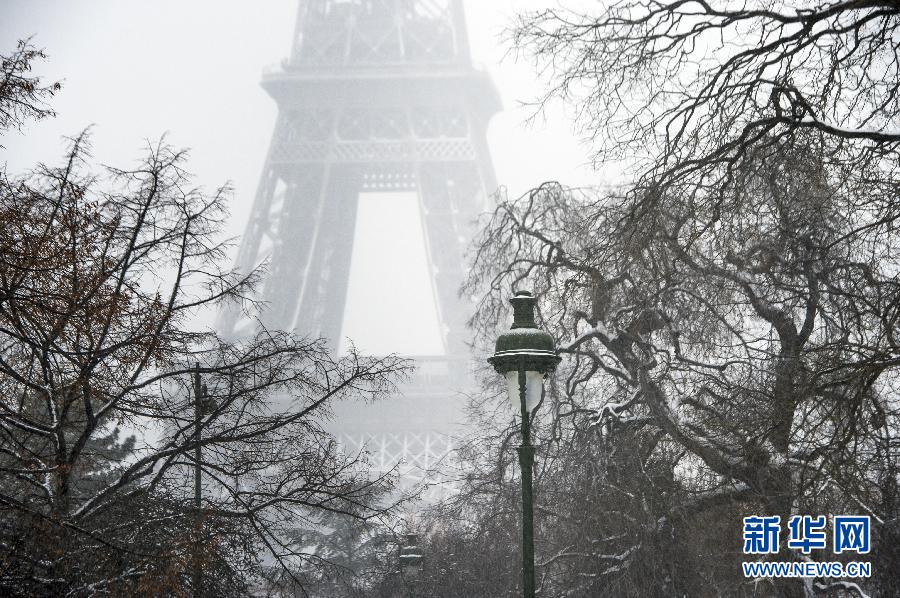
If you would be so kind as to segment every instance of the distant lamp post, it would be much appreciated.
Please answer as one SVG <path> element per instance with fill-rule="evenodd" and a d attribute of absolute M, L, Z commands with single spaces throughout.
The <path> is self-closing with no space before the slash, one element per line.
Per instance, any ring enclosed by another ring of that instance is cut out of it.
<path fill-rule="evenodd" d="M 523 594 L 525 598 L 533 598 L 535 594 L 532 482 L 534 448 L 531 444 L 530 430 L 532 413 L 540 403 L 544 377 L 555 369 L 560 361 L 551 335 L 537 328 L 534 317 L 535 298 L 529 291 L 517 291 L 511 301 L 514 312 L 514 320 L 510 331 L 500 335 L 496 341 L 495 352 L 488 360 L 498 373 L 503 374 L 507 378 L 509 399 L 521 415 L 521 429 L 522 443 L 518 450 L 522 476 L 523 530 Z"/>
<path fill-rule="evenodd" d="M 193 382 L 193 405 L 194 425 L 197 443 L 194 449 L 194 491 L 195 527 L 193 569 L 193 596 L 201 596 L 202 578 L 201 547 L 202 537 L 202 485 L 201 426 L 202 418 L 213 413 L 217 407 L 216 400 L 208 396 L 208 389 L 206 384 L 202 382 L 199 362 L 194 367 Z"/>

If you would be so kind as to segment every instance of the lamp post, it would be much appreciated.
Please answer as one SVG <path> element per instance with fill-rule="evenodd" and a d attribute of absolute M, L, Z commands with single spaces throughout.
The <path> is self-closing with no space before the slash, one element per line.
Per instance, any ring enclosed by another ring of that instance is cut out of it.
<path fill-rule="evenodd" d="M 207 385 L 202 382 L 199 362 L 194 367 L 193 382 L 193 407 L 194 425 L 197 443 L 194 449 L 194 496 L 195 518 L 194 556 L 192 565 L 193 589 L 193 595 L 197 597 L 201 596 L 202 576 L 202 571 L 200 559 L 201 547 L 202 518 L 201 514 L 202 506 L 202 484 L 201 477 L 202 473 L 201 460 L 201 425 L 202 417 L 213 412 L 216 407 L 215 400 L 208 396 Z"/>
<path fill-rule="evenodd" d="M 532 414 L 540 402 L 544 377 L 555 369 L 561 358 L 557 355 L 552 336 L 537 328 L 534 317 L 535 297 L 528 291 L 518 291 L 510 301 L 513 305 L 514 319 L 511 330 L 499 336 L 496 342 L 494 355 L 487 360 L 497 372 L 505 376 L 508 384 L 508 396 L 514 407 L 520 412 L 522 443 L 518 450 L 522 481 L 523 592 L 524 598 L 533 598 L 535 594 L 532 475 L 534 458 L 534 448 L 531 444 L 530 430 Z"/>

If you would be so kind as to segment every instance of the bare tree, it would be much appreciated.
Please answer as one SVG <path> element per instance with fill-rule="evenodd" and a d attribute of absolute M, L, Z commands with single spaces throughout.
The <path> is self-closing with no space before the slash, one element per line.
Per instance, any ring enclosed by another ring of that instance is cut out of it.
<path fill-rule="evenodd" d="M 512 32 L 512 41 L 550 76 L 551 84 L 544 100 L 559 96 L 577 105 L 580 122 L 596 148 L 598 162 L 612 159 L 637 160 L 642 184 L 674 185 L 693 191 L 725 179 L 751 146 L 775 143 L 800 131 L 822 132 L 844 162 L 863 165 L 877 163 L 895 174 L 899 134 L 895 123 L 900 110 L 900 62 L 894 46 L 900 20 L 900 8 L 895 1 L 832 0 L 814 3 L 759 0 L 717 7 L 704 1 L 621 0 L 601 4 L 594 15 L 557 9 L 523 14 Z"/>
<path fill-rule="evenodd" d="M 900 409 L 896 388 L 900 351 L 897 337 L 900 302 L 896 188 L 868 170 L 833 159 L 821 132 L 809 132 L 766 143 L 748 154 L 727 184 L 708 196 L 631 193 L 625 196 L 567 189 L 548 183 L 516 201 L 501 202 L 479 241 L 468 291 L 484 296 L 474 322 L 481 339 L 493 338 L 510 287 L 526 279 L 541 294 L 544 322 L 556 335 L 567 365 L 558 374 L 548 438 L 567 438 L 566 428 L 599 430 L 605 438 L 640 429 L 656 439 L 654 452 L 673 451 L 680 485 L 697 496 L 693 501 L 671 500 L 667 517 L 732 501 L 754 511 L 780 515 L 784 521 L 796 513 L 860 512 L 871 515 L 886 555 L 897 536 L 896 492 Z M 895 563 L 880 572 L 882 587 L 896 588 Z M 777 590 L 784 595 L 802 595 L 800 584 L 785 583 Z M 641 536 L 630 536 L 617 554 L 638 548 Z"/>
<path fill-rule="evenodd" d="M 594 145 L 596 161 L 618 160 L 635 168 L 635 182 L 620 191 L 572 190 L 551 182 L 514 201 L 501 202 L 478 241 L 467 292 L 484 297 L 472 324 L 482 341 L 493 338 L 510 286 L 527 279 L 543 296 L 544 323 L 554 330 L 567 361 L 557 378 L 546 442 L 568 441 L 593 429 L 606 442 L 626 442 L 639 432 L 648 438 L 651 460 L 676 476 L 658 523 L 691 516 L 709 518 L 723 504 L 771 514 L 862 512 L 873 516 L 879 569 L 869 588 L 888 596 L 896 592 L 897 488 L 898 436 L 898 319 L 897 248 L 898 89 L 900 64 L 895 49 L 900 10 L 895 2 L 829 2 L 798 6 L 763 1 L 719 8 L 704 2 L 624 1 L 600 4 L 595 14 L 556 9 L 521 15 L 511 41 L 549 76 L 550 88 L 538 105 L 559 97 L 577 107 L 578 123 Z M 612 584 L 623 575 L 647 576 L 638 559 L 647 539 L 632 527 L 612 554 L 624 557 L 598 573 Z M 841 592 L 864 593 L 857 585 L 821 579 L 804 583 L 778 582 L 774 591 L 786 596 Z M 652 530 L 654 511 L 648 511 L 642 528 Z M 732 592 L 725 575 L 717 591 Z M 586 557 L 602 563 L 595 545 Z M 802 558 L 783 549 L 779 559 Z M 654 493 L 630 493 L 644 500 Z"/>
<path fill-rule="evenodd" d="M 47 85 L 42 84 L 40 79 L 30 74 L 33 63 L 46 57 L 43 51 L 33 46 L 29 40 L 22 40 L 10 55 L 0 55 L 0 118 L 0 131 L 4 132 L 11 129 L 19 129 L 24 121 L 31 119 L 41 119 L 55 114 L 45 103 L 62 87 L 58 82 Z"/>
<path fill-rule="evenodd" d="M 396 357 L 331 356 L 325 342 L 261 328 L 250 338 L 230 343 L 192 323 L 192 319 L 226 301 L 240 301 L 251 313 L 259 307 L 249 299 L 260 272 L 239 275 L 222 266 L 228 245 L 219 238 L 230 190 L 225 186 L 210 195 L 194 187 L 185 168 L 185 154 L 162 143 L 149 148 L 143 162 L 131 170 L 108 168 L 99 175 L 90 172 L 87 136 L 75 137 L 61 167 L 41 166 L 24 177 L 0 179 L 0 511 L 0 586 L 6 594 L 50 595 L 202 593 L 206 595 L 239 595 L 266 581 L 265 558 L 291 577 L 312 563 L 326 564 L 313 548 L 295 540 L 296 528 L 319 525 L 325 513 L 372 520 L 391 508 L 382 500 L 391 480 L 370 477 L 360 455 L 344 455 L 321 427 L 331 404 L 345 397 L 378 399 L 408 368 Z M 44 93 L 34 79 L 0 96 L 5 128 L 42 113 L 35 103 Z M 37 54 L 20 46 L 0 90 L 25 71 Z M 189 482 L 199 456 L 204 500 L 197 508 Z M 194 376 L 202 377 L 203 413 L 195 419 Z M 199 558 L 204 571 L 201 587 L 192 587 Z M 138 436 L 120 442 L 120 429 Z"/>

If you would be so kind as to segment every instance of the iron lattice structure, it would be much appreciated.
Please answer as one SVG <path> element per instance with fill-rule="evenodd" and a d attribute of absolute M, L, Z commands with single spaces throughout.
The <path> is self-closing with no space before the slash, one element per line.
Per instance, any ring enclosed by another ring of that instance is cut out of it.
<path fill-rule="evenodd" d="M 398 398 L 375 405 L 338 409 L 334 431 L 350 451 L 367 446 L 374 464 L 384 470 L 399 463 L 407 484 L 415 481 L 451 452 L 451 425 L 458 419 L 461 383 L 468 380 L 465 335 L 468 304 L 457 296 L 464 272 L 464 254 L 474 218 L 486 207 L 486 198 L 495 185 L 485 137 L 488 120 L 501 106 L 490 77 L 472 66 L 461 0 L 301 0 L 291 55 L 276 72 L 264 74 L 262 85 L 278 103 L 279 112 L 265 167 L 238 257 L 238 267 L 246 272 L 268 258 L 270 270 L 260 295 L 270 306 L 263 316 L 266 326 L 335 339 L 341 334 L 359 194 L 370 191 L 415 191 L 418 196 L 445 354 L 420 360 L 420 373 Z M 235 311 L 224 312 L 218 325 L 225 334 L 239 337 L 255 325 Z"/>

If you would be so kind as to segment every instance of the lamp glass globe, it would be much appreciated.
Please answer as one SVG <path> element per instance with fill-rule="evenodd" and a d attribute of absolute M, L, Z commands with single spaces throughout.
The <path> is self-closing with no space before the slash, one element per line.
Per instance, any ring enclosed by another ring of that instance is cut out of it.
<path fill-rule="evenodd" d="M 537 405 L 540 401 L 542 392 L 543 378 L 542 373 L 535 371 L 525 371 L 526 385 L 526 411 L 530 413 Z M 521 409 L 519 388 L 518 371 L 514 370 L 505 373 L 508 389 L 508 397 L 515 414 L 521 413 Z"/>

